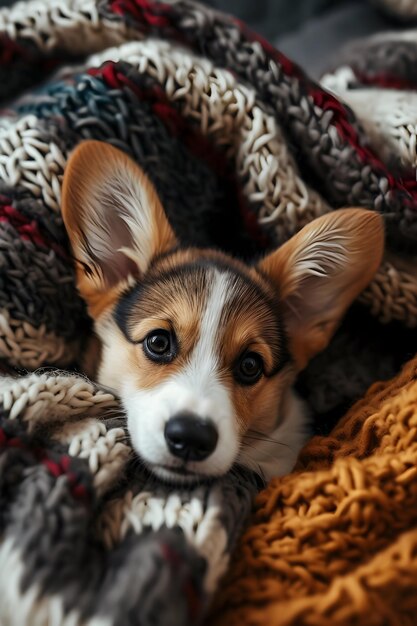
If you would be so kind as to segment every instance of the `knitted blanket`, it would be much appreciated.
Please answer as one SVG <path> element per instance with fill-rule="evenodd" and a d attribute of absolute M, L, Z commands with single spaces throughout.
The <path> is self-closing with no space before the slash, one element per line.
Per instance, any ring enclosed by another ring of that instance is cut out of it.
<path fill-rule="evenodd" d="M 298 471 L 282 479 L 274 479 L 258 497 L 253 521 L 236 548 L 234 561 L 215 604 L 210 624 L 217 626 L 363 626 L 410 626 L 416 624 L 417 526 L 417 361 L 415 357 L 392 382 L 373 385 L 366 396 L 353 407 L 329 437 L 317 437 L 306 446 L 299 461 Z"/>
<path fill-rule="evenodd" d="M 131 154 L 153 180 L 175 230 L 184 243 L 217 245 L 245 258 L 278 245 L 316 216 L 345 205 L 366 206 L 386 217 L 388 248 L 382 267 L 326 353 L 313 362 L 300 381 L 300 390 L 312 405 L 319 429 L 326 430 L 375 378 L 391 376 L 415 347 L 417 319 L 417 281 L 413 261 L 417 245 L 416 122 L 414 93 L 401 91 L 415 85 L 414 61 L 417 51 L 414 36 L 376 40 L 356 48 L 324 82 L 333 94 L 309 80 L 299 68 L 236 20 L 188 0 L 34 0 L 0 11 L 0 96 L 4 104 L 0 119 L 0 353 L 3 376 L 0 382 L 0 623 L 8 625 L 188 625 L 203 619 L 261 483 L 256 476 L 238 467 L 216 483 L 175 490 L 155 481 L 132 453 L 118 399 L 83 376 L 79 366 L 92 329 L 74 285 L 74 271 L 60 214 L 61 181 L 68 155 L 78 142 L 89 137 L 109 142 Z M 406 598 L 404 616 L 415 608 L 414 593 L 400 582 L 401 563 L 414 563 L 412 536 L 415 497 L 413 395 L 404 377 L 377 395 L 367 396 L 331 437 L 314 440 L 303 456 L 306 471 L 273 483 L 260 497 L 254 523 L 242 542 L 213 619 L 225 623 L 321 623 L 316 615 L 329 615 L 327 623 L 353 623 L 370 600 L 384 623 L 396 624 L 399 597 Z M 390 563 L 378 578 L 378 562 Z"/>

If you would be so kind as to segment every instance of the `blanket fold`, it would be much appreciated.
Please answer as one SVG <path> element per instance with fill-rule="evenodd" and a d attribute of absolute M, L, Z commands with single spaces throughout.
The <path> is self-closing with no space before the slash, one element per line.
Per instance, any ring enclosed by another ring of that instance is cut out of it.
<path fill-rule="evenodd" d="M 296 473 L 279 480 L 275 479 L 258 497 L 252 522 L 237 546 L 234 562 L 218 596 L 210 625 L 285 625 L 344 626 L 356 624 L 379 625 L 414 624 L 416 611 L 417 531 L 417 359 L 412 359 L 394 381 L 375 384 L 341 421 L 329 437 L 313 439 L 303 450 Z"/>
<path fill-rule="evenodd" d="M 9 625 L 122 625 L 185 626 L 203 621 L 260 485 L 257 476 L 238 467 L 218 482 L 174 490 L 154 480 L 132 452 L 118 399 L 80 374 L 80 364 L 92 327 L 75 287 L 74 269 L 60 213 L 62 175 L 70 152 L 83 139 L 105 140 L 130 154 L 152 178 L 177 236 L 183 243 L 218 246 L 247 259 L 277 246 L 318 215 L 350 204 L 381 212 L 387 227 L 387 253 L 380 269 L 326 353 L 314 361 L 299 382 L 319 425 L 334 423 L 377 377 L 390 378 L 417 347 L 417 279 L 414 262 L 417 230 L 416 140 L 417 109 L 410 88 L 416 80 L 402 54 L 384 53 L 384 47 L 417 55 L 415 33 L 358 44 L 318 86 L 296 65 L 235 19 L 188 0 L 31 0 L 0 11 L 0 221 L 0 407 L 0 622 Z M 399 597 L 404 599 L 404 625 L 415 606 L 409 574 L 399 575 L 403 563 L 414 572 L 414 361 L 395 382 L 373 389 L 330 436 L 313 440 L 301 458 L 298 473 L 270 485 L 259 497 L 253 523 L 244 537 L 208 622 L 266 624 L 357 623 L 369 604 L 392 626 Z M 401 103 L 402 117 L 391 116 L 392 104 Z M 383 576 L 378 573 L 382 561 L 390 564 Z M 361 50 L 371 50 L 367 67 Z"/>
<path fill-rule="evenodd" d="M 0 550 L 0 619 L 5 624 L 50 624 L 52 620 L 62 624 L 114 624 L 192 624 L 199 618 L 226 567 L 230 550 L 248 513 L 258 484 L 250 472 L 234 472 L 215 484 L 174 491 L 149 476 L 132 453 L 125 430 L 125 420 L 114 397 L 81 378 L 68 375 L 33 375 L 17 380 L 5 377 L 1 383 L 2 410 L 0 416 L 0 531 L 2 539 Z"/>

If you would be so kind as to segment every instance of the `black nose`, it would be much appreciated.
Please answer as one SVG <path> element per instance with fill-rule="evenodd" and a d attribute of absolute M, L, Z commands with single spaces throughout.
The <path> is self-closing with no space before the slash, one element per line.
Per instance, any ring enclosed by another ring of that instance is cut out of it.
<path fill-rule="evenodd" d="M 210 421 L 204 420 L 190 413 L 179 414 L 170 419 L 166 424 L 164 433 L 169 451 L 174 455 L 182 459 L 193 461 L 201 461 L 208 457 L 214 450 L 216 446 L 218 438 L 218 434 L 216 428 Z"/>

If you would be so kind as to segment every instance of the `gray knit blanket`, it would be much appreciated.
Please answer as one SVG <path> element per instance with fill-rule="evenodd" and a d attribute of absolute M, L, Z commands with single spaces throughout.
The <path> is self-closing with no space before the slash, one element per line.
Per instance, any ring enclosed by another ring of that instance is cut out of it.
<path fill-rule="evenodd" d="M 303 71 L 238 21 L 188 0 L 32 0 L 0 11 L 0 95 L 4 107 L 0 115 L 0 356 L 3 375 L 0 386 L 0 625 L 121 626 L 184 626 L 202 621 L 261 483 L 259 477 L 238 467 L 217 482 L 179 490 L 156 482 L 132 452 L 118 398 L 85 377 L 80 366 L 92 327 L 75 287 L 73 264 L 60 214 L 61 181 L 68 155 L 76 144 L 87 137 L 107 141 L 127 152 L 144 168 L 156 186 L 174 229 L 184 244 L 217 245 L 246 259 L 281 243 L 315 217 L 342 206 L 365 206 L 385 215 L 388 246 L 383 265 L 327 351 L 315 360 L 299 380 L 299 389 L 311 404 L 319 431 L 327 431 L 344 410 L 374 379 L 391 376 L 417 344 L 417 279 L 414 262 L 417 246 L 417 91 L 417 31 L 389 34 L 355 45 L 324 78 L 321 86 L 310 81 Z M 407 2 L 391 1 L 388 8 L 404 14 Z"/>

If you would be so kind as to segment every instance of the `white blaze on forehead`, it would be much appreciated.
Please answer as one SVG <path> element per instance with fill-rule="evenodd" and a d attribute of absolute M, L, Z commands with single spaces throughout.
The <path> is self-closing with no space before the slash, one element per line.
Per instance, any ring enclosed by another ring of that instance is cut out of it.
<path fill-rule="evenodd" d="M 193 471 L 215 475 L 222 474 L 228 470 L 235 460 L 239 447 L 238 427 L 234 405 L 228 388 L 219 376 L 221 337 L 220 331 L 223 312 L 233 293 L 232 276 L 225 272 L 214 269 L 207 271 L 207 296 L 203 304 L 198 339 L 187 361 L 180 371 L 152 389 L 142 390 L 135 388 L 133 381 L 127 381 L 122 397 L 128 412 L 128 424 L 134 446 L 145 460 L 155 465 L 166 465 L 172 463 L 174 457 L 169 453 L 164 436 L 164 429 L 167 421 L 182 412 L 190 412 L 200 419 L 211 419 L 218 432 L 218 442 L 215 450 L 208 458 L 200 462 L 188 462 L 187 467 Z"/>
<path fill-rule="evenodd" d="M 219 363 L 220 339 L 221 341 L 220 328 L 223 311 L 230 297 L 231 284 L 230 275 L 226 273 L 222 273 L 214 269 L 208 279 L 208 296 L 203 308 L 203 314 L 200 323 L 199 338 L 190 356 L 189 362 L 178 376 L 191 380 L 194 388 L 208 391 L 207 386 L 217 381 L 217 374 Z"/>
<path fill-rule="evenodd" d="M 207 471 L 211 466 L 213 473 L 222 473 L 228 469 L 235 459 L 239 445 L 236 413 L 227 385 L 219 379 L 220 353 L 222 337 L 221 326 L 223 312 L 233 293 L 232 277 L 229 273 L 213 270 L 208 276 L 208 295 L 204 304 L 198 339 L 186 365 L 172 379 L 175 389 L 175 398 L 173 402 L 176 406 L 170 417 L 181 411 L 188 411 L 203 419 L 210 419 L 216 427 L 219 435 L 217 447 L 211 456 L 199 465 Z"/>

